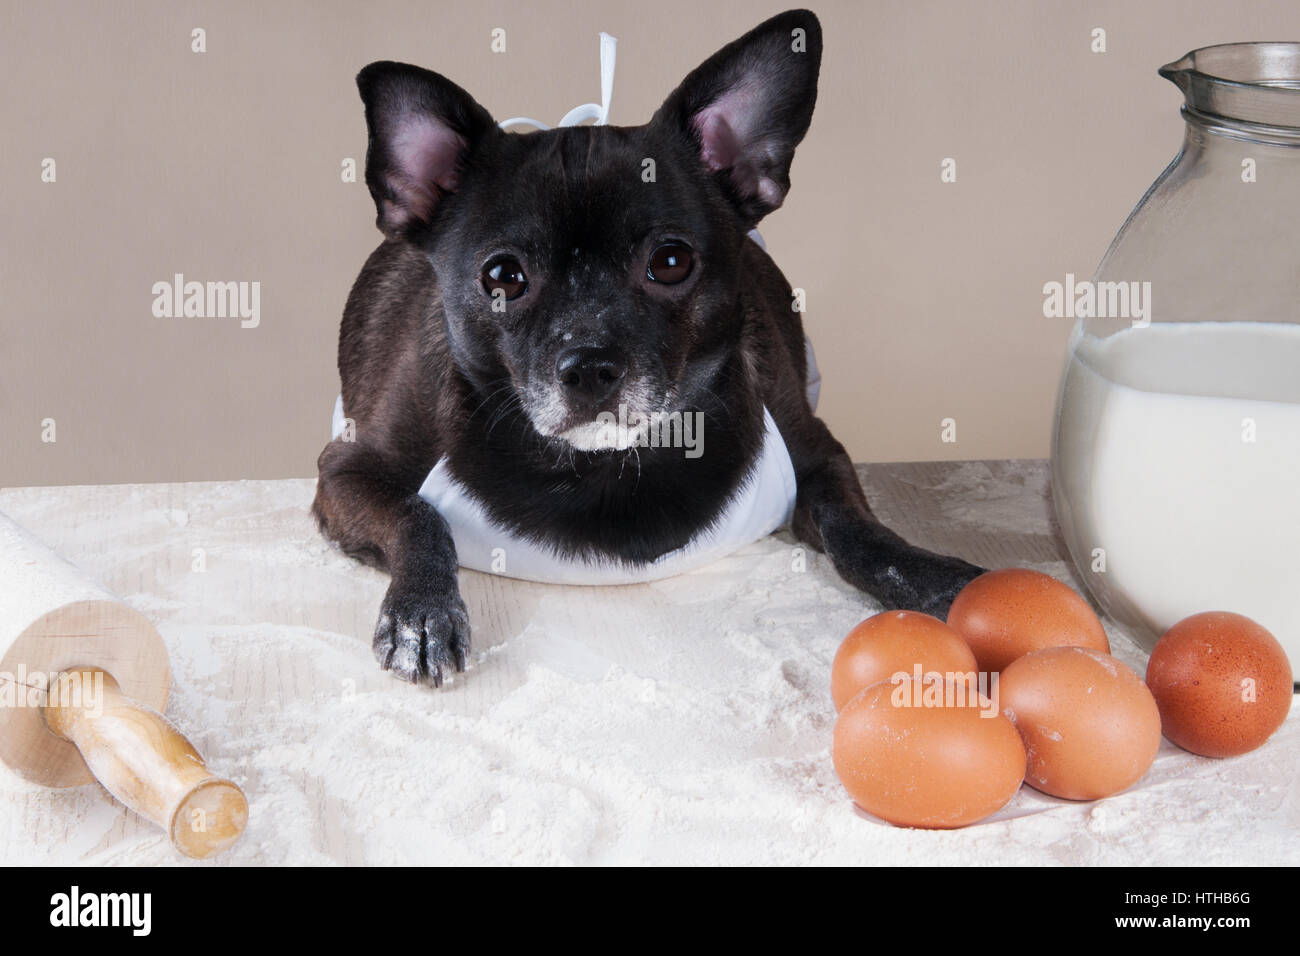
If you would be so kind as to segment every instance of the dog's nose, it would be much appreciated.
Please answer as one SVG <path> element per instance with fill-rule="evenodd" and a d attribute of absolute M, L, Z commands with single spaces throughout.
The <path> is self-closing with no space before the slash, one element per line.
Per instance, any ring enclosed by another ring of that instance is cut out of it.
<path fill-rule="evenodd" d="M 564 386 L 597 401 L 602 400 L 610 395 L 626 374 L 626 365 L 613 349 L 598 347 L 579 347 L 566 350 L 559 355 L 556 368 L 558 381 Z"/>

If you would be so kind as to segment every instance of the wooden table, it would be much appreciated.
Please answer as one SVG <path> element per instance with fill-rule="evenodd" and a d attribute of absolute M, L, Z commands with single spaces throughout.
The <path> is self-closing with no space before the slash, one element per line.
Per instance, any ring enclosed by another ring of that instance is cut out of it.
<path fill-rule="evenodd" d="M 1054 800 L 1026 788 L 994 819 L 961 831 L 913 831 L 886 826 L 853 809 L 830 767 L 829 663 L 844 632 L 878 608 L 782 532 L 695 573 L 648 585 L 614 588 L 555 588 L 464 571 L 461 581 L 475 631 L 471 672 L 440 691 L 400 684 L 376 668 L 368 643 L 387 578 L 348 560 L 319 537 L 308 514 L 315 480 L 0 489 L 0 508 L 155 621 L 168 645 L 174 672 L 168 715 L 189 735 L 214 770 L 239 782 L 250 798 L 250 828 L 222 864 L 508 862 L 1219 864 L 1300 864 L 1300 717 L 1295 712 L 1266 748 L 1226 762 L 1194 757 L 1165 742 L 1151 772 L 1133 790 L 1096 804 Z M 1052 523 L 1045 461 L 861 465 L 860 474 L 877 514 L 913 541 L 990 566 L 1037 567 L 1077 586 Z M 44 792 L 0 770 L 0 863 L 183 864 L 156 831 L 92 787 Z M 1141 673 L 1146 656 L 1116 625 L 1106 620 L 1115 654 Z"/>

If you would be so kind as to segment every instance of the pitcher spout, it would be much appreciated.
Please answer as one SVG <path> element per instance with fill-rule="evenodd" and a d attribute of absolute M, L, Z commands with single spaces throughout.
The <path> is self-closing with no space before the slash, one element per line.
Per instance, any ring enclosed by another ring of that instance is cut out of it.
<path fill-rule="evenodd" d="M 1197 49 L 1159 69 L 1159 75 L 1171 81 L 1183 91 L 1185 99 L 1184 113 L 1190 119 L 1200 119 L 1215 125 L 1241 125 L 1263 130 L 1275 130 L 1277 135 L 1269 138 L 1289 141 L 1300 138 L 1300 42 L 1252 42 L 1216 45 Z"/>

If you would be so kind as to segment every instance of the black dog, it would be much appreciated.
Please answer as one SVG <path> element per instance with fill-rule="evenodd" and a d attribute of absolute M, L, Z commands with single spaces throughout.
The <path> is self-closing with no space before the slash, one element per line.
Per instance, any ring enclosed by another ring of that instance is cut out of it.
<path fill-rule="evenodd" d="M 467 93 L 438 74 L 394 62 L 373 63 L 357 76 L 370 135 L 366 177 L 386 240 L 370 257 L 349 296 L 342 323 L 339 356 L 343 404 L 355 425 L 353 440 L 335 439 L 321 452 L 314 512 L 322 531 L 347 553 L 392 574 L 373 641 L 380 663 L 405 680 L 439 683 L 452 665 L 463 671 L 471 631 L 458 587 L 456 549 L 448 522 L 417 491 L 440 459 L 499 527 L 563 553 L 636 567 L 683 546 L 717 518 L 745 480 L 764 440 L 766 407 L 784 442 L 798 483 L 791 528 L 796 537 L 827 554 L 842 577 L 886 604 L 943 615 L 959 589 L 983 569 L 911 546 L 873 518 L 848 455 L 808 405 L 803 331 L 788 282 L 747 231 L 785 199 L 793 153 L 808 128 L 816 96 L 822 41 L 817 17 L 804 10 L 777 15 L 715 54 L 686 78 L 645 126 L 589 126 L 507 135 Z M 701 413 L 709 426 L 707 453 L 691 458 L 677 448 L 630 447 L 596 437 L 591 422 L 621 401 L 652 413 Z"/>

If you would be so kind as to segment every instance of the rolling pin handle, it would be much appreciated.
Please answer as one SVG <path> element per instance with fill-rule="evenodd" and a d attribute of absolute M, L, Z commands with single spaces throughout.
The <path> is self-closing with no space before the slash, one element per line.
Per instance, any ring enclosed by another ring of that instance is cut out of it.
<path fill-rule="evenodd" d="M 201 860 L 221 853 L 236 841 L 247 823 L 247 800 L 237 784 L 212 775 L 191 743 L 160 714 L 126 697 L 111 674 L 97 667 L 83 666 L 63 670 L 50 686 L 44 719 L 53 733 L 75 744 L 95 778 L 120 802 L 165 829 L 179 852 Z"/>

